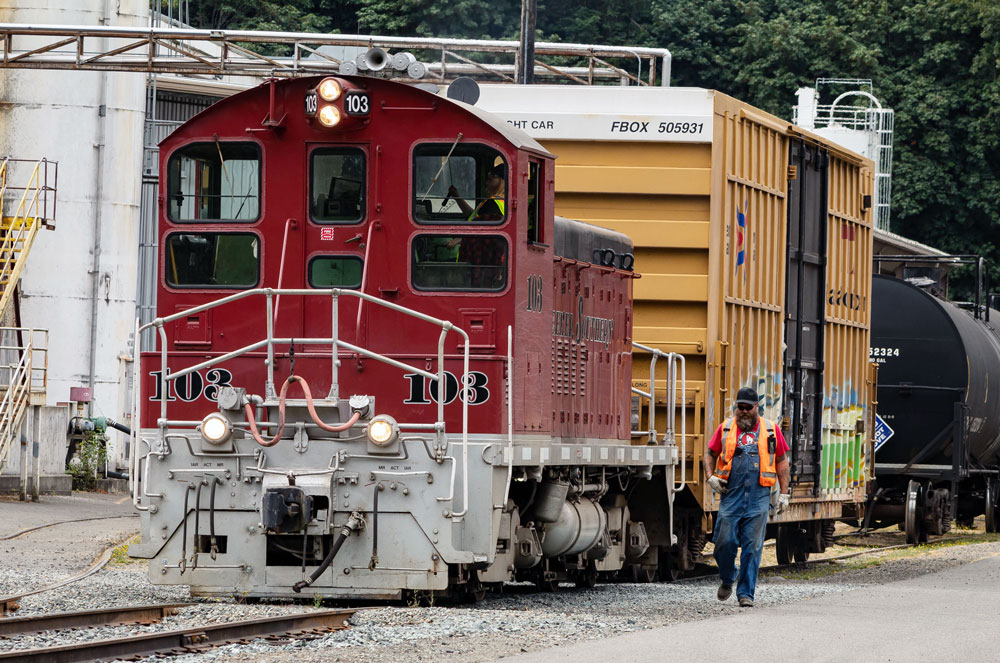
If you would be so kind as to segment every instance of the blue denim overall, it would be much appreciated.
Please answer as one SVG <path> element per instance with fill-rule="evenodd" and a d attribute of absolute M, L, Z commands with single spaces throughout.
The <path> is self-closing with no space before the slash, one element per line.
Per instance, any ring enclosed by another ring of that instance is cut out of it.
<path fill-rule="evenodd" d="M 771 487 L 760 486 L 760 459 L 755 434 L 744 437 L 741 433 L 740 441 L 753 439 L 751 444 L 737 446 L 732 462 L 727 492 L 722 496 L 713 536 L 714 552 L 722 583 L 729 585 L 739 582 L 736 589 L 737 597 L 754 597 L 769 510 Z M 742 549 L 739 569 L 734 565 L 738 547 Z"/>

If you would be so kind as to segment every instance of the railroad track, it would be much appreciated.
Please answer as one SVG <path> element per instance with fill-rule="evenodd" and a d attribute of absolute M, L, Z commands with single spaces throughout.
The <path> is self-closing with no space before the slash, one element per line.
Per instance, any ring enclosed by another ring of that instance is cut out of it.
<path fill-rule="evenodd" d="M 32 532 L 64 524 L 74 524 L 82 522 L 113 519 L 136 519 L 140 516 L 133 514 L 123 515 L 105 516 L 68 520 L 58 521 L 28 528 L 19 531 L 8 535 L 0 536 L 0 541 L 10 540 L 15 539 Z"/>
<path fill-rule="evenodd" d="M 112 659 L 127 659 L 158 655 L 174 655 L 199 652 L 225 644 L 244 643 L 260 638 L 271 640 L 311 639 L 348 627 L 348 619 L 356 610 L 326 610 L 150 633 L 59 646 L 0 653 L 0 661 L 24 663 L 68 663 Z M 127 623 L 151 623 L 176 612 L 186 604 L 166 605 L 79 612 L 0 620 L 0 633 L 36 633 L 82 626 L 104 626 Z"/>
<path fill-rule="evenodd" d="M 0 617 L 5 617 L 19 608 L 20 600 L 26 597 L 56 589 L 91 576 L 105 567 L 110 560 L 115 548 L 134 536 L 134 533 L 106 549 L 98 559 L 88 568 L 72 576 L 43 587 L 12 595 L 0 597 Z"/>
<path fill-rule="evenodd" d="M 897 549 L 910 548 L 928 544 L 908 544 L 904 543 L 877 547 L 866 546 L 865 549 L 857 551 L 834 556 L 810 560 L 802 563 L 779 564 L 759 567 L 760 572 L 793 569 L 800 569 L 808 567 L 866 555 Z M 694 575 L 688 575 L 675 582 L 680 582 L 696 580 L 717 575 L 717 570 L 713 567 L 708 571 Z M 965 537 L 949 537 L 930 540 L 926 543 L 931 544 L 965 540 Z M 837 545 L 851 545 L 839 541 Z M 859 542 L 852 545 L 866 545 Z"/>

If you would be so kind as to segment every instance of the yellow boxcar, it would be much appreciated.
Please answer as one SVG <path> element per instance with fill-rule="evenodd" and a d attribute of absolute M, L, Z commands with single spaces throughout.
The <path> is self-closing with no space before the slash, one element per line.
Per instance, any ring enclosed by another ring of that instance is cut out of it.
<path fill-rule="evenodd" d="M 780 557 L 789 558 L 823 550 L 831 539 L 834 519 L 844 516 L 844 506 L 863 503 L 869 471 L 873 375 L 868 361 L 872 251 L 874 165 L 872 161 L 720 92 L 691 88 L 588 87 L 484 85 L 478 105 L 528 132 L 556 155 L 556 214 L 626 232 L 635 243 L 635 269 L 643 276 L 635 283 L 635 342 L 684 356 L 686 363 L 685 413 L 687 434 L 684 440 L 687 490 L 676 497 L 673 517 L 686 568 L 697 557 L 718 504 L 703 479 L 701 463 L 711 433 L 731 412 L 736 391 L 746 385 L 760 393 L 762 415 L 779 422 L 791 448 L 793 508 L 775 520 Z M 668 430 L 666 373 L 657 371 L 657 431 Z M 648 356 L 633 353 L 633 387 L 649 391 Z M 634 406 L 634 430 L 646 430 L 648 408 Z M 646 436 L 636 436 L 635 444 L 651 443 Z"/>

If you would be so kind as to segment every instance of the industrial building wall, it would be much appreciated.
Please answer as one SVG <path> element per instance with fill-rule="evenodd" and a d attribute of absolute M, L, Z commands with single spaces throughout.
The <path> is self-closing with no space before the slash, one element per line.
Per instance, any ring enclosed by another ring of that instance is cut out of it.
<path fill-rule="evenodd" d="M 0 79 L 0 154 L 23 158 L 45 158 L 59 162 L 57 230 L 39 232 L 22 279 L 21 324 L 50 329 L 48 404 L 68 401 L 70 387 L 94 385 L 93 412 L 127 422 L 126 394 L 120 378 L 129 359 L 128 345 L 135 315 L 136 251 L 141 187 L 135 173 L 141 168 L 145 75 L 139 73 L 17 70 L 3 70 Z M 24 0 L 0 9 L 0 21 L 13 23 L 148 26 L 149 4 L 146 0 L 122 0 L 112 3 L 101 0 Z"/>

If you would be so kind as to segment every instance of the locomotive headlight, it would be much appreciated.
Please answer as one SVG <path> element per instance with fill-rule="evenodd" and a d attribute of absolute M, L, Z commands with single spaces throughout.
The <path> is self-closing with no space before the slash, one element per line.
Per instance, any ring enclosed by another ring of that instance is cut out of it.
<path fill-rule="evenodd" d="M 219 444 L 226 441 L 232 433 L 231 425 L 228 419 L 219 413 L 211 413 L 204 418 L 201 424 L 201 433 L 204 439 L 209 442 L 215 444 Z"/>
<path fill-rule="evenodd" d="M 340 111 L 334 106 L 328 106 L 323 107 L 319 112 L 318 116 L 321 124 L 327 127 L 334 127 L 340 122 L 341 118 Z"/>
<path fill-rule="evenodd" d="M 367 430 L 367 435 L 370 441 L 379 446 L 386 446 L 392 443 L 398 435 L 399 429 L 397 422 L 391 416 L 383 414 L 375 417 L 369 424 Z"/>
<path fill-rule="evenodd" d="M 319 96 L 324 100 L 328 102 L 332 102 L 338 99 L 342 92 L 342 87 L 335 79 L 327 78 L 320 83 L 317 89 Z"/>

